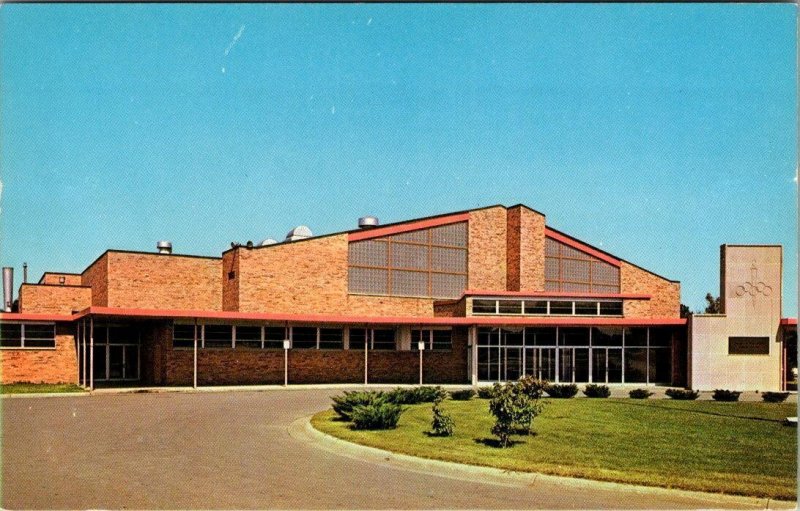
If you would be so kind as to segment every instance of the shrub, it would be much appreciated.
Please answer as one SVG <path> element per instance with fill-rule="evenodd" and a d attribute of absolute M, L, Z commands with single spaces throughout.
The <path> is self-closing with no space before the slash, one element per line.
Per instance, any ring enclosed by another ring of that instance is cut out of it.
<path fill-rule="evenodd" d="M 489 403 L 490 411 L 495 418 L 495 423 L 490 432 L 499 438 L 499 447 L 507 447 L 511 445 L 510 435 L 515 433 L 527 434 L 531 432 L 533 419 L 543 410 L 538 397 L 532 397 L 526 392 L 530 389 L 520 382 L 509 382 L 503 385 L 495 384 L 492 388 L 492 396 Z"/>
<path fill-rule="evenodd" d="M 787 398 L 789 396 L 789 392 L 771 392 L 767 391 L 767 392 L 762 393 L 762 400 L 765 402 L 775 403 L 784 402 Z"/>
<path fill-rule="evenodd" d="M 333 404 L 332 408 L 343 420 L 350 421 L 353 410 L 356 406 L 363 406 L 386 401 L 386 396 L 383 392 L 367 391 L 346 391 L 341 395 L 332 397 Z"/>
<path fill-rule="evenodd" d="M 366 430 L 379 430 L 392 429 L 396 428 L 400 416 L 403 411 L 401 406 L 393 403 L 378 401 L 367 405 L 361 405 L 354 407 L 351 414 L 351 418 L 353 423 L 353 429 Z"/>
<path fill-rule="evenodd" d="M 447 395 L 446 391 L 440 387 L 423 386 L 412 388 L 398 388 L 386 393 L 386 400 L 391 403 L 401 405 L 410 405 L 434 401 L 438 395 Z"/>
<path fill-rule="evenodd" d="M 694 400 L 698 398 L 700 392 L 696 391 L 670 388 L 665 391 L 666 395 L 673 399 L 678 400 Z"/>
<path fill-rule="evenodd" d="M 454 422 L 451 416 L 442 410 L 441 410 L 440 406 L 444 398 L 445 397 L 441 396 L 435 400 L 432 408 L 433 416 L 432 420 L 431 433 L 434 436 L 452 436 L 454 431 Z"/>
<path fill-rule="evenodd" d="M 541 398 L 547 385 L 546 381 L 537 379 L 531 376 L 523 376 L 516 382 L 519 385 L 520 391 L 532 399 L 537 399 Z"/>
<path fill-rule="evenodd" d="M 454 391 L 450 392 L 450 397 L 454 400 L 458 400 L 462 401 L 469 400 L 476 395 L 475 390 L 471 389 L 467 389 L 463 390 Z"/>
<path fill-rule="evenodd" d="M 583 392 L 587 397 L 592 398 L 608 398 L 610 395 L 610 390 L 608 386 L 604 385 L 591 384 L 587 384 Z"/>
<path fill-rule="evenodd" d="M 633 399 L 647 399 L 654 394 L 654 393 L 646 389 L 634 389 L 629 392 L 629 397 Z"/>
<path fill-rule="evenodd" d="M 543 390 L 552 398 L 572 398 L 577 394 L 578 390 L 578 386 L 574 384 L 547 384 Z"/>
<path fill-rule="evenodd" d="M 478 398 L 483 399 L 491 399 L 493 394 L 493 387 L 479 387 L 477 391 L 477 394 Z"/>
<path fill-rule="evenodd" d="M 716 389 L 713 393 L 712 398 L 716 401 L 733 402 L 738 401 L 741 392 L 722 389 Z"/>

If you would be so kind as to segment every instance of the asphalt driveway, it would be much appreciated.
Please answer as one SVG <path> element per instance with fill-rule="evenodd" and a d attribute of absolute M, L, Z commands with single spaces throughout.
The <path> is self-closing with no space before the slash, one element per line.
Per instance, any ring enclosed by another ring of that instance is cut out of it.
<path fill-rule="evenodd" d="M 290 424 L 328 406 L 332 390 L 278 390 L 253 392 L 117 394 L 48 398 L 2 399 L 2 507 L 7 509 L 32 508 L 213 508 L 217 509 L 246 508 L 407 508 L 702 508 L 738 505 L 679 493 L 649 494 L 629 490 L 552 484 L 512 485 L 453 478 L 430 471 L 411 470 L 357 457 L 341 455 L 289 433 Z"/>

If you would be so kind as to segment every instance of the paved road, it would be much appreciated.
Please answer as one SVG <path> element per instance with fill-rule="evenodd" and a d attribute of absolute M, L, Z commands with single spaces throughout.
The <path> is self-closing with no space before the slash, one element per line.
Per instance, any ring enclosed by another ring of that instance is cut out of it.
<path fill-rule="evenodd" d="M 80 397 L 2 399 L 2 508 L 183 508 L 328 508 L 678 508 L 719 507 L 721 503 L 680 493 L 642 494 L 626 490 L 552 484 L 506 485 L 442 476 L 338 454 L 288 432 L 292 422 L 328 406 L 331 390 L 280 390 L 257 392 L 135 394 L 111 394 Z"/>

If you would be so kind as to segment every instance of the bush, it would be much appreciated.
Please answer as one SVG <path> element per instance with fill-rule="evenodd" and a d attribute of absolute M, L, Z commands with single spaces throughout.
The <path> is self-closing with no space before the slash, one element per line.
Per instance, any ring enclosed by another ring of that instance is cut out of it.
<path fill-rule="evenodd" d="M 531 376 L 523 376 L 516 382 L 519 385 L 520 391 L 532 399 L 537 399 L 541 398 L 547 385 L 546 381 L 537 379 Z"/>
<path fill-rule="evenodd" d="M 633 399 L 647 399 L 654 394 L 654 393 L 646 389 L 634 389 L 629 392 L 629 397 Z"/>
<path fill-rule="evenodd" d="M 492 397 L 489 403 L 490 411 L 495 418 L 495 423 L 490 432 L 499 438 L 499 447 L 507 447 L 511 445 L 510 434 L 531 434 L 532 422 L 543 409 L 538 397 L 532 397 L 527 394 L 528 388 L 520 382 L 509 382 L 503 385 L 495 384 L 492 388 Z"/>
<path fill-rule="evenodd" d="M 604 385 L 591 384 L 587 384 L 583 392 L 587 397 L 592 398 L 608 398 L 610 395 L 610 390 L 608 386 Z"/>
<path fill-rule="evenodd" d="M 715 401 L 732 402 L 738 401 L 741 392 L 722 389 L 716 389 L 713 393 L 712 397 Z"/>
<path fill-rule="evenodd" d="M 577 394 L 578 390 L 578 386 L 575 384 L 548 384 L 544 387 L 544 391 L 552 398 L 572 398 Z"/>
<path fill-rule="evenodd" d="M 423 386 L 414 388 L 398 388 L 386 393 L 386 400 L 391 403 L 401 405 L 410 405 L 428 402 L 433 402 L 440 395 L 447 396 L 447 391 L 439 387 Z"/>
<path fill-rule="evenodd" d="M 478 398 L 483 399 L 491 399 L 493 394 L 493 388 L 491 387 L 479 387 L 477 391 L 477 394 Z"/>
<path fill-rule="evenodd" d="M 386 401 L 386 396 L 383 392 L 367 391 L 346 391 L 341 395 L 332 397 L 333 404 L 331 408 L 338 414 L 341 419 L 348 421 L 352 420 L 351 414 L 356 406 L 364 406 Z"/>
<path fill-rule="evenodd" d="M 450 392 L 450 397 L 454 400 L 464 401 L 469 400 L 476 395 L 475 390 L 471 389 L 467 389 L 463 390 L 454 391 Z"/>
<path fill-rule="evenodd" d="M 353 423 L 353 429 L 364 430 L 379 430 L 392 429 L 396 428 L 400 416 L 403 411 L 402 406 L 392 403 L 379 401 L 366 405 L 361 405 L 354 407 L 351 414 L 351 418 Z"/>
<path fill-rule="evenodd" d="M 700 392 L 696 391 L 670 388 L 665 391 L 666 395 L 673 399 L 678 400 L 694 400 L 698 398 Z"/>
<path fill-rule="evenodd" d="M 789 392 L 771 392 L 767 391 L 767 392 L 762 393 L 762 399 L 764 402 L 777 403 L 783 402 L 789 397 Z"/>
<path fill-rule="evenodd" d="M 431 430 L 431 435 L 436 436 L 452 436 L 454 431 L 454 422 L 451 416 L 442 410 L 441 410 L 440 406 L 444 398 L 442 395 L 434 401 L 432 409 L 433 414 Z"/>

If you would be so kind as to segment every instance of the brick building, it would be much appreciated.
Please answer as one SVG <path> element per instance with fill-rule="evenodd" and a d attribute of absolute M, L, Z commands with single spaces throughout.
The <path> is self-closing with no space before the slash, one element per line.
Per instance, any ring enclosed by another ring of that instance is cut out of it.
<path fill-rule="evenodd" d="M 46 272 L 37 284 L 22 283 L 15 312 L 0 313 L 0 368 L 3 382 L 76 382 L 86 385 L 196 385 L 303 383 L 418 383 L 421 369 L 423 382 L 471 384 L 512 379 L 528 373 L 550 381 L 688 385 L 692 359 L 687 320 L 680 317 L 680 284 L 596 248 L 548 226 L 544 215 L 521 204 L 512 207 L 496 206 L 378 226 L 369 223 L 355 230 L 313 237 L 294 229 L 283 243 L 235 246 L 216 257 L 173 254 L 170 247 L 155 253 L 107 250 L 80 274 Z M 764 380 L 766 386 L 783 387 L 795 358 L 787 355 L 785 330 L 793 328 L 790 320 L 765 321 L 766 328 L 782 325 L 770 338 L 769 350 L 776 350 L 776 378 Z"/>

